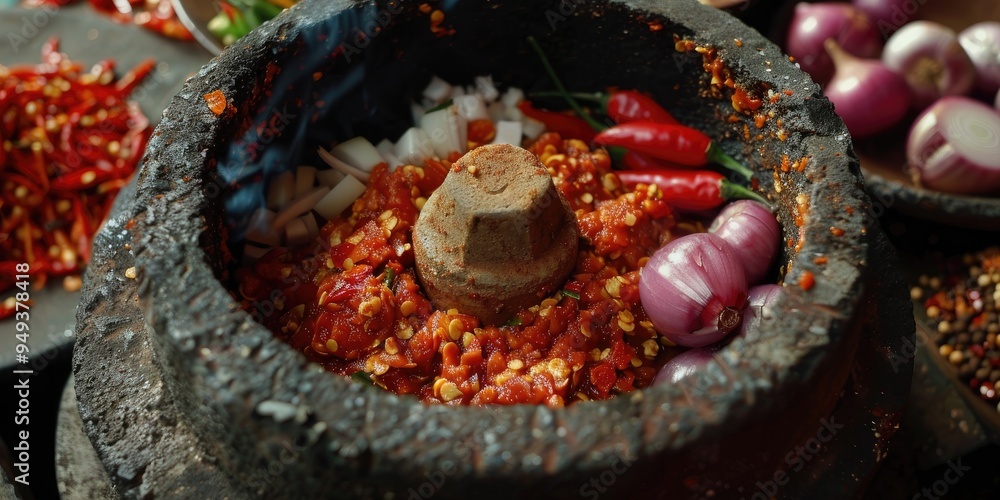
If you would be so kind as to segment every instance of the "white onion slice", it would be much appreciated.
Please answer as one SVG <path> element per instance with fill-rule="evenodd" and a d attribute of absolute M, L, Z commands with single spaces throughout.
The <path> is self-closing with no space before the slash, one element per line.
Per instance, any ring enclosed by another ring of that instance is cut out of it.
<path fill-rule="evenodd" d="M 270 226 L 275 230 L 279 231 L 288 224 L 292 220 L 308 212 L 324 197 L 332 190 L 324 185 L 313 189 L 292 201 L 284 209 L 277 213 Z"/>
<path fill-rule="evenodd" d="M 422 96 L 434 102 L 435 106 L 444 102 L 451 95 L 452 87 L 449 83 L 437 76 L 432 76 L 430 81 L 422 93 Z"/>
<path fill-rule="evenodd" d="M 366 172 L 358 169 L 338 159 L 325 149 L 320 147 L 317 152 L 321 159 L 333 168 L 340 171 L 345 174 L 356 177 L 363 182 L 367 182 L 371 176 Z"/>
<path fill-rule="evenodd" d="M 326 194 L 313 208 L 318 213 L 324 218 L 328 220 L 332 219 L 340 214 L 349 207 L 365 192 L 366 186 L 352 176 L 348 176 L 335 187 Z"/>
<path fill-rule="evenodd" d="M 485 101 L 490 102 L 496 100 L 500 94 L 493 82 L 492 76 L 479 76 L 474 79 L 475 88 Z"/>
<path fill-rule="evenodd" d="M 501 103 L 508 108 L 514 108 L 523 101 L 525 96 L 523 91 L 519 88 L 511 87 L 501 96 Z"/>
<path fill-rule="evenodd" d="M 434 152 L 430 139 L 425 131 L 419 128 L 412 127 L 403 134 L 396 143 L 395 150 L 396 157 L 404 164 L 420 166 L 424 166 L 424 160 L 432 156 Z"/>
<path fill-rule="evenodd" d="M 295 179 L 294 174 L 289 170 L 278 175 L 271 180 L 268 190 L 267 207 L 273 210 L 278 210 L 284 207 L 295 196 Z"/>
<path fill-rule="evenodd" d="M 453 103 L 456 107 L 460 115 L 468 121 L 484 119 L 489 119 L 489 114 L 485 104 L 481 98 L 477 95 L 464 95 L 453 98 Z"/>
<path fill-rule="evenodd" d="M 533 140 L 538 138 L 546 129 L 545 124 L 538 120 L 525 116 L 521 120 L 523 134 L 529 139 Z"/>
<path fill-rule="evenodd" d="M 296 197 L 300 196 L 313 188 L 315 181 L 316 168 L 309 166 L 299 166 L 296 171 L 295 182 L 295 195 Z"/>
<path fill-rule="evenodd" d="M 522 121 L 525 115 L 523 113 L 518 107 L 509 107 L 504 110 L 504 119 L 518 122 Z"/>
<path fill-rule="evenodd" d="M 347 176 L 343 172 L 331 168 L 317 171 L 315 175 L 319 184 L 332 188 L 336 186 L 336 185 Z"/>
<path fill-rule="evenodd" d="M 247 233 L 245 237 L 247 241 L 269 246 L 278 246 L 281 242 L 281 238 L 280 233 L 276 233 L 271 226 L 275 216 L 274 212 L 265 208 L 259 208 L 252 216 L 249 223 Z"/>
<path fill-rule="evenodd" d="M 440 158 L 447 158 L 450 153 L 457 152 L 463 155 L 467 148 L 467 121 L 458 113 L 457 108 L 453 105 L 446 108 L 428 113 L 421 118 L 420 126 L 426 133 L 429 138 L 435 154 Z"/>
<path fill-rule="evenodd" d="M 333 156 L 342 161 L 358 169 L 369 173 L 380 163 L 384 162 L 384 158 L 382 158 L 377 149 L 366 138 L 358 136 L 340 143 L 330 151 Z"/>
<path fill-rule="evenodd" d="M 907 159 L 919 183 L 928 188 L 946 192 L 969 194 L 985 194 L 1000 191 L 1000 115 L 992 108 L 978 101 L 964 97 L 941 98 L 916 119 L 910 131 L 907 143 Z"/>
<path fill-rule="evenodd" d="M 499 121 L 496 125 L 496 135 L 493 144 L 510 144 L 519 147 L 521 143 L 522 125 L 520 121 Z"/>
<path fill-rule="evenodd" d="M 301 246 L 311 241 L 309 234 L 308 228 L 305 223 L 301 218 L 297 218 L 290 221 L 285 228 L 285 235 L 286 243 L 290 246 Z"/>
<path fill-rule="evenodd" d="M 492 102 L 488 105 L 487 110 L 489 117 L 489 119 L 495 123 L 504 119 L 504 116 L 506 108 L 502 103 L 497 101 L 498 102 Z"/>

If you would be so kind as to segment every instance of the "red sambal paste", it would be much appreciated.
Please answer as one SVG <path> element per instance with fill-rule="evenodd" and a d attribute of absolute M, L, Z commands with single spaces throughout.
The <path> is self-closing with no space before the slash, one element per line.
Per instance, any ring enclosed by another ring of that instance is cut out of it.
<path fill-rule="evenodd" d="M 548 132 L 528 148 L 540 158 L 577 215 L 581 238 L 577 265 L 563 289 L 520 312 L 505 326 L 484 326 L 475 318 L 455 310 L 437 310 L 422 292 L 414 267 L 411 233 L 425 199 L 443 182 L 452 162 L 428 160 L 424 167 L 406 166 L 390 172 L 383 163 L 374 169 L 367 192 L 353 204 L 348 217 L 329 221 L 319 237 L 330 246 L 303 250 L 273 250 L 240 276 L 240 291 L 248 302 L 273 295 L 273 290 L 280 290 L 275 312 L 262 320 L 276 335 L 328 370 L 345 376 L 364 371 L 380 387 L 398 394 L 414 394 L 426 403 L 469 404 L 506 404 L 527 403 L 560 406 L 579 400 L 602 400 L 649 385 L 663 361 L 661 346 L 673 346 L 655 332 L 641 305 L 638 291 L 639 271 L 650 255 L 678 234 L 672 212 L 655 186 L 629 192 L 612 172 L 610 159 L 604 150 L 591 151 L 586 143 Z"/>

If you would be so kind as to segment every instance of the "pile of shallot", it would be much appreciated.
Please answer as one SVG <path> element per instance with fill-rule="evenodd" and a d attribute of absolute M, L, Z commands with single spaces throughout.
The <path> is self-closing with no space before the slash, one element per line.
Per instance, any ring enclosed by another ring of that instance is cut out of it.
<path fill-rule="evenodd" d="M 1000 22 L 984 21 L 969 26 L 959 33 L 939 23 L 923 20 L 915 21 L 911 0 L 855 0 L 851 3 L 798 3 L 786 39 L 787 52 L 818 82 L 855 139 L 872 137 L 908 120 L 913 120 L 906 146 L 908 167 L 916 182 L 926 188 L 959 194 L 998 194 L 1000 188 Z"/>

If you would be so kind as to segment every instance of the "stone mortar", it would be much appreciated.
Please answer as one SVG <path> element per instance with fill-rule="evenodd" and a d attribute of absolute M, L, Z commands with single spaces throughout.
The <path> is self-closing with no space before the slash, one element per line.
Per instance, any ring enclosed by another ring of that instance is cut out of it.
<path fill-rule="evenodd" d="M 813 436 L 831 414 L 848 425 L 784 486 L 781 495 L 819 491 L 837 497 L 856 494 L 884 452 L 908 390 L 912 358 L 894 359 L 913 335 L 913 319 L 891 251 L 870 213 L 846 130 L 816 86 L 769 42 L 728 15 L 693 2 L 451 2 L 445 18 L 456 34 L 437 38 L 415 4 L 307 0 L 238 42 L 196 75 L 174 99 L 153 137 L 132 198 L 124 200 L 98 240 L 78 316 L 78 349 L 74 361 L 81 417 L 119 493 L 127 497 L 243 497 L 294 498 L 318 493 L 367 498 L 400 498 L 430 488 L 438 498 L 573 497 L 592 480 L 614 472 L 614 497 L 750 496 L 761 482 L 786 467 L 785 454 Z M 240 201 L 224 196 L 234 173 L 221 169 L 243 153 L 252 172 L 254 152 L 290 145 L 282 159 L 296 165 L 303 145 L 356 136 L 398 135 L 407 124 L 390 102 L 405 103 L 433 73 L 456 83 L 489 73 L 499 82 L 531 89 L 547 84 L 523 39 L 535 34 L 574 90 L 598 90 L 611 85 L 648 90 L 684 122 L 702 129 L 757 172 L 761 191 L 774 201 L 787 238 L 806 237 L 802 248 L 786 248 L 781 258 L 788 295 L 776 304 L 777 326 L 752 341 L 734 340 L 691 383 L 657 387 L 604 402 L 559 409 L 531 406 L 460 408 L 432 406 L 365 387 L 326 372 L 283 343 L 244 312 L 223 285 L 231 271 L 227 236 Z M 795 93 L 763 105 L 783 121 L 767 120 L 763 140 L 748 140 L 753 118 L 734 114 L 727 95 L 712 97 L 699 55 L 674 51 L 673 34 L 717 49 L 737 84 L 756 94 L 787 89 Z M 232 106 L 219 117 L 208 110 L 203 95 L 220 89 Z M 282 92 L 284 84 L 311 80 L 316 69 L 324 72 L 310 93 Z M 776 171 L 782 157 L 811 158 L 804 171 Z M 350 28 L 378 22 L 386 23 L 365 40 Z M 808 293 L 795 285 L 806 270 L 817 276 Z M 809 204 L 800 229 L 794 222 L 802 200 Z M 130 264 L 138 269 L 137 283 L 122 277 Z M 327 126 L 306 127 L 315 117 Z"/>

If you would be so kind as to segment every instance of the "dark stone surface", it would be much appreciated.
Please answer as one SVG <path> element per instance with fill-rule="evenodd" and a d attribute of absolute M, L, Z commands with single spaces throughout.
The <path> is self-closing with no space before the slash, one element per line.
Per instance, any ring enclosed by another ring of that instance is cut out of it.
<path fill-rule="evenodd" d="M 591 480 L 612 474 L 614 497 L 751 496 L 775 473 L 787 469 L 786 454 L 812 439 L 832 413 L 847 427 L 793 474 L 782 492 L 817 492 L 841 498 L 859 492 L 893 430 L 909 384 L 912 360 L 890 366 L 887 360 L 913 332 L 912 316 L 892 256 L 870 211 L 846 130 L 814 84 L 787 61 L 778 49 L 731 17 L 693 2 L 630 1 L 638 12 L 622 3 L 455 2 L 445 15 L 456 35 L 436 38 L 414 3 L 399 12 L 346 2 L 308 0 L 216 58 L 175 97 L 151 143 L 134 198 L 103 230 L 78 316 L 77 387 L 85 426 L 117 488 L 126 496 L 258 496 L 292 498 L 318 492 L 356 497 L 405 497 L 426 487 L 440 499 L 473 493 L 485 498 L 578 496 Z M 548 85 L 523 38 L 535 34 L 575 90 L 596 90 L 610 85 L 647 89 L 684 121 L 705 131 L 759 173 L 762 192 L 775 201 L 786 237 L 797 238 L 796 205 L 808 201 L 803 227 L 804 246 L 783 253 L 787 297 L 777 304 L 778 322 L 755 341 L 735 340 L 692 380 L 626 395 L 610 401 L 555 409 L 534 406 L 446 408 L 367 389 L 312 365 L 243 312 L 219 282 L 228 280 L 227 223 L 239 220 L 242 199 L 219 192 L 236 178 L 251 195 L 256 176 L 300 162 L 302 146 L 384 129 L 390 135 L 403 131 L 405 114 L 381 105 L 417 93 L 431 73 L 462 83 L 479 74 L 493 74 L 496 81 L 532 89 Z M 749 116 L 729 124 L 730 100 L 703 95 L 709 86 L 698 55 L 675 52 L 673 34 L 717 47 L 737 83 L 754 93 L 789 89 L 795 92 L 763 107 L 783 120 L 767 120 L 762 141 L 743 138 L 744 125 L 754 126 Z M 382 9 L 391 22 L 361 50 L 333 55 L 342 33 Z M 270 135 L 266 147 L 283 155 L 254 157 L 255 146 L 265 142 L 254 122 L 279 111 L 297 117 Z M 202 96 L 220 89 L 234 107 L 219 117 L 211 113 Z M 784 157 L 812 157 L 805 171 L 773 172 Z M 806 270 L 816 275 L 816 286 L 806 293 L 795 285 Z M 122 277 L 133 264 L 138 270 L 138 285 Z M 271 61 L 285 68 L 268 76 Z M 326 126 L 306 127 L 313 117 Z M 123 250 L 130 241 L 136 256 Z M 781 127 L 787 140 L 774 138 Z"/>

